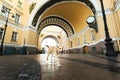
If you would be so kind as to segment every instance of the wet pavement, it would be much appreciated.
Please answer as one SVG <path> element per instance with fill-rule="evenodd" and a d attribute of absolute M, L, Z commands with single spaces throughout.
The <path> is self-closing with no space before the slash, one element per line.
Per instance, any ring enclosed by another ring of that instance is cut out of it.
<path fill-rule="evenodd" d="M 41 80 L 41 68 L 38 62 L 35 60 L 34 59 L 19 55 L 8 55 L 6 56 L 0 56 L 0 80 Z"/>
<path fill-rule="evenodd" d="M 60 55 L 59 58 L 61 65 L 62 66 L 58 68 L 54 66 L 51 63 L 51 68 L 50 66 L 49 68 L 50 64 L 49 64 L 46 69 L 44 65 L 44 68 L 41 70 L 45 73 L 43 74 L 42 75 L 42 79 L 45 80 L 120 80 L 120 71 L 119 73 L 120 68 L 120 66 L 119 68 L 120 63 L 112 61 L 110 61 L 107 59 L 106 58 L 104 59 L 100 57 L 92 56 L 94 55 L 84 54 L 62 54 L 64 55 Z M 52 71 L 50 72 L 51 74 L 49 75 L 48 71 Z"/>
<path fill-rule="evenodd" d="M 103 58 L 103 56 L 96 56 L 88 54 L 63 54 L 59 55 L 59 59 L 61 66 L 62 67 L 57 66 L 53 59 L 52 58 L 53 62 L 49 59 L 49 61 L 46 60 L 46 54 L 41 54 L 37 55 L 20 55 L 4 56 L 0 56 L 0 80 L 120 80 L 120 64 L 119 59 L 120 61 L 120 56 L 116 58 L 115 57 L 111 57 L 112 60 L 110 60 L 106 57 Z"/>

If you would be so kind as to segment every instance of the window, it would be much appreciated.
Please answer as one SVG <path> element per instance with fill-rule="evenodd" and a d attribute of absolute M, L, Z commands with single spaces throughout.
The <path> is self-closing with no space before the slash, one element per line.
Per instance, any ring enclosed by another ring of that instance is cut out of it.
<path fill-rule="evenodd" d="M 3 5 L 1 10 L 5 10 L 6 12 L 5 13 L 1 12 L 1 15 L 7 18 L 8 14 L 7 10 L 8 11 L 10 11 L 10 9 Z"/>
<path fill-rule="evenodd" d="M 11 41 L 17 41 L 17 37 L 18 33 L 16 32 L 12 32 L 12 37 Z"/>
<path fill-rule="evenodd" d="M 4 28 L 3 30 L 3 28 L 0 28 L 0 39 L 4 38 L 3 37 Z"/>
<path fill-rule="evenodd" d="M 22 8 L 22 2 L 20 1 L 19 0 L 17 6 L 20 8 Z"/>
<path fill-rule="evenodd" d="M 19 13 L 18 15 L 17 13 L 15 17 L 15 22 L 18 23 L 19 23 L 20 17 Z"/>

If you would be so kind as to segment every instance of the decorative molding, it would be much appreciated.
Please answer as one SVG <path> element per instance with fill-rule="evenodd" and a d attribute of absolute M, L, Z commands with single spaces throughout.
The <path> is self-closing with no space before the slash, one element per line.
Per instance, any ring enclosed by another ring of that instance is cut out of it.
<path fill-rule="evenodd" d="M 27 26 L 23 27 L 23 30 L 30 30 L 37 33 L 37 29 L 36 28 L 31 26 L 30 24 L 29 26 Z"/>
<path fill-rule="evenodd" d="M 13 21 L 9 19 L 8 26 L 11 27 L 16 28 L 14 29 L 25 30 L 31 30 L 37 33 L 37 29 L 31 25 L 27 26 L 24 26 L 20 24 L 18 24 Z M 4 17 L 0 16 L 0 25 L 5 25 L 6 21 L 6 19 Z"/>
<path fill-rule="evenodd" d="M 85 45 L 90 46 L 92 46 L 104 41 L 105 41 L 105 38 L 101 39 L 93 43 L 89 44 L 83 44 L 83 45 L 71 48 L 64 49 L 66 50 L 70 49 L 81 48 L 85 46 Z M 120 38 L 112 38 L 113 41 L 118 40 L 120 40 Z"/>
<path fill-rule="evenodd" d="M 4 46 L 12 46 L 21 47 L 21 45 L 19 44 L 8 43 L 4 43 Z M 1 43 L 0 42 L 0 44 L 1 44 Z"/>
<path fill-rule="evenodd" d="M 69 39 L 71 39 L 80 35 L 83 33 L 84 33 L 91 28 L 87 27 L 89 26 L 86 27 L 81 31 L 79 33 L 75 34 L 68 38 Z"/>
<path fill-rule="evenodd" d="M 23 25 L 15 23 L 15 22 L 9 19 L 8 24 L 8 26 L 19 29 L 23 29 L 22 28 Z M 4 26 L 6 22 L 6 19 L 5 18 L 0 16 L 0 24 L 1 22 Z"/>
<path fill-rule="evenodd" d="M 107 8 L 106 10 L 105 8 L 105 14 L 113 14 L 114 12 L 111 8 Z M 96 16 L 102 16 L 102 11 L 100 10 L 98 11 L 96 11 Z"/>
<path fill-rule="evenodd" d="M 22 45 L 18 44 L 14 44 L 10 43 L 12 44 L 6 43 L 3 44 L 6 46 L 13 46 L 20 47 L 25 46 L 36 47 L 37 49 L 37 46 L 36 45 L 24 44 L 26 45 L 20 44 Z M 0 42 L 0 44 L 1 44 L 1 43 Z"/>
<path fill-rule="evenodd" d="M 120 9 L 120 0 L 116 0 L 114 3 L 115 9 L 115 11 L 119 9 Z"/>
<path fill-rule="evenodd" d="M 37 49 L 37 46 L 35 45 L 25 44 L 24 46 L 36 47 Z M 21 46 L 23 46 L 22 44 Z"/>
<path fill-rule="evenodd" d="M 2 0 L 2 4 L 9 8 L 12 8 L 14 5 L 8 0 Z"/>
<path fill-rule="evenodd" d="M 15 7 L 16 14 L 17 13 L 21 15 L 23 14 L 23 10 L 20 8 Z"/>
<path fill-rule="evenodd" d="M 60 32 L 58 32 L 47 30 L 43 30 L 45 31 L 40 33 L 42 33 L 51 35 L 55 34 L 53 35 L 60 35 Z"/>
<path fill-rule="evenodd" d="M 41 21 L 38 26 L 40 26 L 38 28 L 39 34 L 42 30 L 42 29 L 46 27 L 47 26 L 51 25 L 55 25 L 60 27 L 66 32 L 67 36 L 68 37 L 72 36 L 74 33 L 74 31 L 70 23 L 68 22 L 66 22 L 68 21 L 62 18 L 57 16 L 50 16 L 48 17 L 47 17 L 42 20 Z"/>
<path fill-rule="evenodd" d="M 35 32 L 37 32 L 37 29 L 34 27 L 30 25 L 29 28 L 31 30 Z"/>

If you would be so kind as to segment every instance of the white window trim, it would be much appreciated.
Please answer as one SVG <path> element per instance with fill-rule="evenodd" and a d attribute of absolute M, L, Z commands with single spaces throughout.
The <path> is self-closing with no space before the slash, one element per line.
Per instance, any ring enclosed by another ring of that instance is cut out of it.
<path fill-rule="evenodd" d="M 18 36 L 18 32 L 14 31 L 13 30 L 11 40 L 13 42 L 17 42 L 18 38 L 17 39 Z M 15 36 L 15 40 L 13 40 L 13 33 L 14 32 L 17 33 L 16 38 Z"/>
<path fill-rule="evenodd" d="M 21 15 L 17 13 L 15 14 L 19 15 L 19 21 L 17 23 L 15 20 L 16 20 L 16 16 L 14 20 L 15 21 L 15 23 L 20 24 L 21 20 Z"/>

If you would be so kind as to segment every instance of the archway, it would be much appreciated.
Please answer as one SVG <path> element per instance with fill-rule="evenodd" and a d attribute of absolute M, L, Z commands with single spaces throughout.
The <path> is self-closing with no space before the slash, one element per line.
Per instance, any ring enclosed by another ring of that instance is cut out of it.
<path fill-rule="evenodd" d="M 71 1 L 65 0 L 54 0 L 46 1 L 48 0 L 44 1 L 40 1 L 37 6 L 36 6 L 34 11 L 32 12 L 31 21 L 30 19 L 30 24 L 33 24 L 31 25 L 36 26 L 37 22 L 39 19 L 39 18 L 41 15 L 42 14 L 49 8 L 52 6 L 61 2 L 71 2 Z M 92 0 L 88 1 L 89 0 L 85 1 L 87 0 L 75 0 L 77 1 L 72 1 L 73 2 L 81 2 L 85 4 L 91 9 L 94 14 L 96 13 L 96 11 L 100 10 L 100 7 L 98 7 L 98 2 L 96 0 Z M 41 5 L 43 6 L 40 6 Z"/>
<path fill-rule="evenodd" d="M 59 26 L 61 28 L 66 32 L 67 36 L 68 37 L 69 37 L 74 34 L 74 31 L 71 25 L 72 24 L 68 24 L 70 23 L 68 22 L 64 19 L 60 17 L 56 16 L 51 16 L 47 17 L 40 21 L 42 22 L 39 23 L 38 32 L 41 33 L 42 29 L 44 29 L 46 26 L 53 25 Z"/>
<path fill-rule="evenodd" d="M 64 32 L 64 36 L 65 35 L 67 35 L 64 30 L 60 27 L 55 25 L 51 25 L 44 27 L 41 31 L 41 32 L 39 36 L 39 43 L 38 47 L 39 45 L 40 50 L 42 46 L 39 44 L 43 44 L 41 43 L 46 39 L 50 38 L 55 40 L 57 46 L 58 45 L 60 48 L 61 44 L 60 46 L 61 42 L 61 35 L 63 35 L 62 33 Z M 47 44 L 47 41 L 46 44 L 48 45 L 50 44 Z"/>
<path fill-rule="evenodd" d="M 35 16 L 34 14 L 33 24 L 32 22 L 33 27 L 37 27 L 36 28 L 39 33 L 40 34 L 42 30 L 43 29 L 47 26 L 51 25 L 55 25 L 60 27 L 66 32 L 67 36 L 68 40 L 69 39 L 80 32 L 88 27 L 87 23 L 86 22 L 86 18 L 90 15 L 95 15 L 96 11 L 96 10 L 91 2 L 93 0 L 89 1 L 85 1 L 81 0 L 71 1 L 62 0 L 64 1 L 58 0 L 54 1 L 46 1 L 46 4 L 48 5 L 42 5 L 42 7 L 39 7 L 38 11 L 37 11 Z M 76 46 L 76 44 L 74 40 L 73 43 L 75 43 L 75 45 L 72 46 L 74 47 Z M 81 10 L 85 9 L 84 10 L 84 11 Z M 75 6 L 70 6 L 73 5 Z M 63 14 L 66 13 L 65 15 Z M 68 46 L 67 48 L 69 48 Z M 75 9 L 77 10 L 74 10 Z M 69 46 L 69 43 L 68 44 Z"/>
<path fill-rule="evenodd" d="M 59 44 L 59 40 L 54 36 L 50 35 L 48 35 L 42 39 L 41 44 L 42 47 L 45 47 L 46 45 L 51 46 L 55 46 Z"/>

